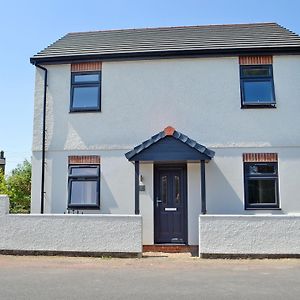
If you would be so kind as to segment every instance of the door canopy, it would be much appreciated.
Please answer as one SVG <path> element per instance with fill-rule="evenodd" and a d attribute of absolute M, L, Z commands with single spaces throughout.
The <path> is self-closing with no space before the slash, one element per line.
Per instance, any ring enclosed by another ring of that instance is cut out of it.
<path fill-rule="evenodd" d="M 157 161 L 161 162 L 174 161 L 190 161 L 190 162 L 203 160 L 208 161 L 213 158 L 215 153 L 211 150 L 191 139 L 187 136 L 181 133 L 170 126 L 167 126 L 164 130 L 153 136 L 125 154 L 126 158 L 130 161 Z"/>

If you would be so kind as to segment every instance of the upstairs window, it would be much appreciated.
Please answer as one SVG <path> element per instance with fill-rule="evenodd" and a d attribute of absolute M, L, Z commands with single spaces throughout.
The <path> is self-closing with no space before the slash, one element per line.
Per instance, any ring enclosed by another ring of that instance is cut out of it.
<path fill-rule="evenodd" d="M 240 79 L 242 108 L 265 107 L 275 107 L 275 98 L 273 76 L 272 61 L 272 57 L 240 57 Z"/>
<path fill-rule="evenodd" d="M 88 72 L 72 73 L 71 86 L 71 109 L 70 107 L 71 112 L 84 111 L 100 111 L 101 107 L 101 75 L 100 71 L 98 72 Z"/>

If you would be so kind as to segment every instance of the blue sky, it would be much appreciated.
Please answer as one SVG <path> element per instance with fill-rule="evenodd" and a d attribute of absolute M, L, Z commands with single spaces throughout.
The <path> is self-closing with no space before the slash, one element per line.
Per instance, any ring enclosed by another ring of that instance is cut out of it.
<path fill-rule="evenodd" d="M 68 32 L 85 31 L 107 29 L 191 25 L 261 22 L 275 21 L 300 35 L 300 1 L 296 0 L 265 0 L 240 1 L 226 0 L 222 1 L 218 0 L 204 1 L 187 0 L 181 1 L 174 0 L 146 1 L 140 0 L 78 1 L 58 0 L 44 1 L 12 1 L 1 2 L 0 34 L 1 42 L 0 54 L 0 149 L 5 150 L 7 161 L 7 171 L 9 171 L 26 158 L 30 160 L 31 154 L 33 107 L 34 79 L 34 68 L 29 62 L 28 58 Z"/>

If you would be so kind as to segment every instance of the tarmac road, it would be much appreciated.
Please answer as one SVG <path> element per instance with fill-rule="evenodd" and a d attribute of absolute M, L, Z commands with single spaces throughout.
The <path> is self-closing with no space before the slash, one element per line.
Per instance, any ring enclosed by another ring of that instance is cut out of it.
<path fill-rule="evenodd" d="M 208 260 L 191 257 L 187 254 L 180 254 L 146 253 L 146 257 L 139 259 L 93 258 L 29 256 L 0 256 L 0 299 L 27 299 L 32 300 L 51 299 L 78 299 L 82 300 L 93 299 L 203 299 L 273 299 L 300 299 L 300 260 L 294 259 L 270 260 Z"/>

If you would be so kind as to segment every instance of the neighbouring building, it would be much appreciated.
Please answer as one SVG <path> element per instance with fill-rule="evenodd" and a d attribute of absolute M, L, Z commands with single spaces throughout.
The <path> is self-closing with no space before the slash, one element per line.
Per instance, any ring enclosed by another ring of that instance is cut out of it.
<path fill-rule="evenodd" d="M 280 217 L 300 214 L 300 117 L 300 36 L 275 23 L 246 24 L 133 29 L 69 33 L 31 58 L 31 63 L 36 66 L 32 169 L 32 213 L 62 214 L 71 211 L 87 214 L 141 214 L 143 221 L 143 245 L 168 244 L 199 245 L 199 214 L 206 220 L 209 216 L 252 217 Z M 210 225 L 200 224 L 200 240 L 208 247 L 206 253 L 210 253 L 209 238 L 218 236 L 219 230 L 233 238 L 221 222 L 219 229 Z M 235 218 L 231 226 L 238 228 L 241 219 Z M 252 252 L 244 249 L 244 253 Z"/>
<path fill-rule="evenodd" d="M 0 171 L 1 169 L 4 174 L 5 172 L 5 167 L 6 161 L 4 155 L 4 151 L 0 151 Z"/>

